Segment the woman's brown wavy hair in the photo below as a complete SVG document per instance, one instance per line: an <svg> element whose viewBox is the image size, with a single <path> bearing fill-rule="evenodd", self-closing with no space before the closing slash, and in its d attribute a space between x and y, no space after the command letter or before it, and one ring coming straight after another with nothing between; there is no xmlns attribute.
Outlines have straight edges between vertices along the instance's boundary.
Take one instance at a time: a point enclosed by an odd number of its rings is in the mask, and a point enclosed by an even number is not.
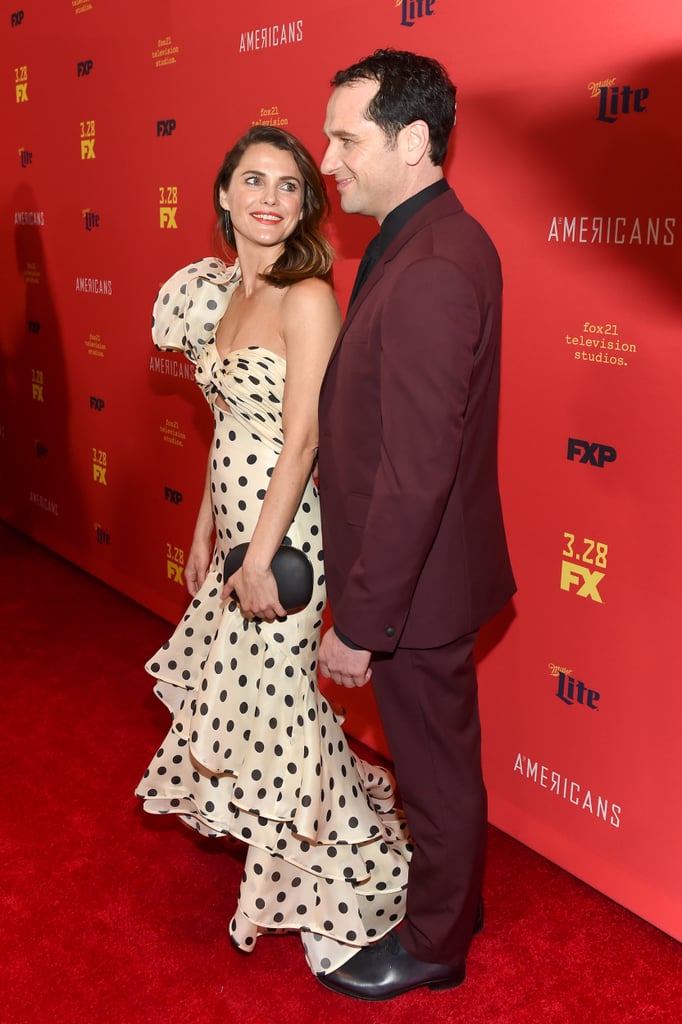
<svg viewBox="0 0 682 1024"><path fill-rule="evenodd" d="M276 287L283 288L305 278L317 277L330 282L332 273L333 251L322 230L322 224L329 214L329 202L323 178L311 155L298 139L289 133L276 127L257 125L248 130L227 153L214 183L214 205L218 218L216 230L225 246L236 252L235 239L231 222L226 226L225 212L220 203L220 191L228 189L234 172L247 149L255 144L266 144L291 154L303 179L304 185L301 218L292 234L285 240L283 252L270 269L261 275L264 280Z"/></svg>

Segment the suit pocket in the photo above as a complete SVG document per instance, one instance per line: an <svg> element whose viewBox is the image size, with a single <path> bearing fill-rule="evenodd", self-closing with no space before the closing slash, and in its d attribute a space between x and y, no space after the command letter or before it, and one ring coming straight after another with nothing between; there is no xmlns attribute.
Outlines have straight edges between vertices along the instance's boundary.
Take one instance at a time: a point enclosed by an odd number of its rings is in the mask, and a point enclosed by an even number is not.
<svg viewBox="0 0 682 1024"><path fill-rule="evenodd" d="M351 493L346 498L344 504L345 518L350 525L361 526L365 525L371 500L371 496L357 493Z"/></svg>

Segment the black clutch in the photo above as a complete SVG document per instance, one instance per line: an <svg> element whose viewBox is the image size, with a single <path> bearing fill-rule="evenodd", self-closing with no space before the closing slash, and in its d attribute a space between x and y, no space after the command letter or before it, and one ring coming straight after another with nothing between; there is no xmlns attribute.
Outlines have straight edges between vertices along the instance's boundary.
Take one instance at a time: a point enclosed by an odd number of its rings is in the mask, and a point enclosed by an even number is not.
<svg viewBox="0 0 682 1024"><path fill-rule="evenodd" d="M313 567L304 552L290 545L282 545L277 550L271 564L271 568L277 584L279 600L287 612L299 610L308 604L312 596L314 581ZM228 579L241 567L248 548L248 543L242 543L231 549L226 556L224 566L224 580Z"/></svg>

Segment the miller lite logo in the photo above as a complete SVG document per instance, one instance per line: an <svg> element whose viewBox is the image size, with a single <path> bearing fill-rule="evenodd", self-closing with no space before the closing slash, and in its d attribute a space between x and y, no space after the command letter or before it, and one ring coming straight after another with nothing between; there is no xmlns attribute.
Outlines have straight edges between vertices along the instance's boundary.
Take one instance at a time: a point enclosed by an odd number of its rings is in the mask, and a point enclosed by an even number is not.
<svg viewBox="0 0 682 1024"><path fill-rule="evenodd" d="M413 27L417 19L427 16L433 16L436 0L396 0L395 6L401 8L401 18L400 25L406 27Z"/></svg>
<svg viewBox="0 0 682 1024"><path fill-rule="evenodd" d="M77 77L82 77L90 75L94 65L94 61L90 60L77 61Z"/></svg>
<svg viewBox="0 0 682 1024"><path fill-rule="evenodd" d="M616 85L606 85L600 84L591 93L599 97L599 111L596 119L605 123L614 123L618 118L620 114L639 113L646 112L647 108L644 101L649 98L649 88L634 89L628 85L620 87Z"/></svg>
<svg viewBox="0 0 682 1024"><path fill-rule="evenodd" d="M91 231L100 227L100 215L87 209L83 210L84 224L86 230Z"/></svg>
<svg viewBox="0 0 682 1024"><path fill-rule="evenodd" d="M597 443L591 443L585 440L568 437L567 460L572 461L578 458L579 463L588 464L600 468L604 468L605 464L614 462L617 457L617 451L613 446Z"/></svg>
<svg viewBox="0 0 682 1024"><path fill-rule="evenodd" d="M177 505L183 501L183 496L182 492L166 486L164 489L164 500L169 502L172 504Z"/></svg>
<svg viewBox="0 0 682 1024"><path fill-rule="evenodd" d="M109 533L99 524L95 523L94 525L97 543L101 545L106 545L110 544L111 538Z"/></svg>
<svg viewBox="0 0 682 1024"><path fill-rule="evenodd" d="M600 710L597 706L601 696L599 692L588 687L581 681L559 670L557 677L558 681L555 696L568 706L580 705L591 710Z"/></svg>
<svg viewBox="0 0 682 1024"><path fill-rule="evenodd" d="M170 136L175 130L177 126L176 120L172 118L162 120L157 120L156 125L156 133L157 137L164 136Z"/></svg>
<svg viewBox="0 0 682 1024"><path fill-rule="evenodd" d="M23 10L19 10L11 13L10 17L11 21L11 26L12 28L21 26L23 22L25 14Z"/></svg>

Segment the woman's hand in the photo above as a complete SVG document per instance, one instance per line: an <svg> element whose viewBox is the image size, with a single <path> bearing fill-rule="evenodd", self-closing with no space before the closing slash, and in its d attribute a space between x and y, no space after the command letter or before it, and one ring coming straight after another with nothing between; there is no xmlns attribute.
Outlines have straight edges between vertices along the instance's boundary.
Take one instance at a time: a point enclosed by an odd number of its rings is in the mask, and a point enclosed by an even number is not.
<svg viewBox="0 0 682 1024"><path fill-rule="evenodd" d="M210 541L199 540L195 538L192 543L185 567L184 573L187 590L194 597L206 579L211 559L212 549Z"/></svg>
<svg viewBox="0 0 682 1024"><path fill-rule="evenodd" d="M249 622L255 618L270 622L286 616L286 611L279 601L276 581L270 569L258 570L244 565L226 581L221 596L223 601L229 600L233 591L236 593L242 614Z"/></svg>

